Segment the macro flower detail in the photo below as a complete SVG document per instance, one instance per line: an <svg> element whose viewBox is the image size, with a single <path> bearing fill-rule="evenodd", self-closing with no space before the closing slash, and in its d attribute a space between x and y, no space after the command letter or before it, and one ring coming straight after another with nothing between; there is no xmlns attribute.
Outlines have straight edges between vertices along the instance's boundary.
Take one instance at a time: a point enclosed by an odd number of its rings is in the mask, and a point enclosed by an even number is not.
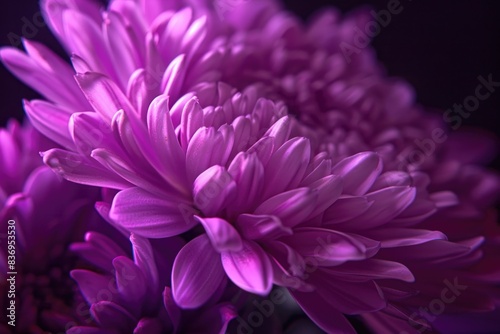
<svg viewBox="0 0 500 334"><path fill-rule="evenodd" d="M148 240L134 235L130 235L129 250L124 249L113 240L118 240L122 242L125 238L116 231L108 236L94 232L87 233L85 242L71 244L71 249L95 267L94 271L83 269L74 269L70 275L77 281L84 297L91 306L86 319L82 322L82 326L75 326L67 333L94 333L98 328L104 333L173 333L194 331L202 329L209 333L223 333L229 321L234 318L236 311L229 303L215 301L202 309L185 312L172 302L171 290L167 287L170 283L170 272L173 260L172 255L176 254L184 242L179 238L171 238L158 243L154 249Z"/></svg>
<svg viewBox="0 0 500 334"><path fill-rule="evenodd" d="M2 135L1 154L18 156L19 166L4 160L0 169L7 177L1 184L2 218L14 215L31 223L34 204L44 207L49 184L62 184L61 201L70 208L84 195L105 220L99 227L90 226L92 219L77 227L74 208L53 223L68 235L60 241L44 234L33 236L59 245L60 256L77 256L91 268L77 269L75 260L64 260L64 284L75 289L67 274L77 283L89 312L75 316L71 309L77 297L62 301L74 326L68 333L138 333L223 332L234 327L240 312L252 314L252 304L242 306L241 295L265 299L276 289L284 290L317 326L328 333L354 333L353 318L379 333L457 330L452 321L478 313L485 331L498 326L491 320L500 305L500 272L494 256L499 252L499 229L494 205L500 192L500 177L480 166L493 156L495 138L478 132L451 132L437 117L416 104L412 88L402 81L387 77L369 47L346 60L339 45L354 38L354 31L368 22L369 16L363 11L344 17L334 10L324 10L306 25L282 9L277 1L248 0L221 11L220 1L112 0L106 8L91 0L44 0L40 4L48 25L71 57L71 66L38 42L24 40L25 53L13 48L0 49L0 58L9 70L46 99L23 102L27 117L39 133L31 132L43 145L31 150L40 151L44 162L25 159L16 134L20 131L16 125ZM438 129L443 142L430 142ZM60 213L43 211L44 220ZM264 325L277 330L272 318ZM78 242L85 231L85 242Z"/></svg>
<svg viewBox="0 0 500 334"><path fill-rule="evenodd" d="M2 235L7 245L7 238L11 246L15 240L14 253L2 247L0 261L2 281L0 288L2 297L1 304L6 316L1 319L0 328L3 332L10 333L19 332L65 331L68 324L74 324L80 319L73 307L81 297L75 290L75 285L68 275L77 259L66 251L66 247L72 242L77 241L88 227L101 221L92 209L93 204L98 198L96 190L73 184L62 179L41 162L39 151L55 145L36 132L28 122L22 126L12 119L6 129L0 129L0 155L4 157L4 163L0 167L0 193L1 199L0 214L2 230L7 232L7 223L13 222L15 239ZM6 317L10 312L7 307L12 308L12 300L15 302L13 318ZM16 298L11 299L12 281L15 287ZM16 324L15 331L8 323L12 321Z"/></svg>

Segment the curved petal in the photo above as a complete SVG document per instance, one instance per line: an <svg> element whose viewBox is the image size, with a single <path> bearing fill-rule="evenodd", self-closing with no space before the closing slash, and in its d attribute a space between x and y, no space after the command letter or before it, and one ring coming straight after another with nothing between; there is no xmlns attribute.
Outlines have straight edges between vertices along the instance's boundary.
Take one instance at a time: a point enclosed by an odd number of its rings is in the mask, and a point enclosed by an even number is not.
<svg viewBox="0 0 500 334"><path fill-rule="evenodd" d="M231 224L224 220L219 218L203 218L195 216L198 221L202 224L214 248L219 252L236 252L241 250L243 246L241 238L235 228Z"/></svg>
<svg viewBox="0 0 500 334"><path fill-rule="evenodd" d="M213 166L200 174L195 180L193 186L193 194L194 204L208 217L217 215L222 210L226 208L230 201L234 198L234 194L236 190L236 186L235 182L223 166Z"/></svg>
<svg viewBox="0 0 500 334"><path fill-rule="evenodd" d="M209 300L210 297L216 292L224 278L224 272L221 265L220 256L213 248L207 235L201 235L191 241L182 248L175 260L172 272L172 291L175 301L180 307L189 309L199 307Z"/></svg>
<svg viewBox="0 0 500 334"><path fill-rule="evenodd" d="M180 201L173 201L164 199L154 195L139 188L134 187L120 191L114 198L110 212L110 218L130 232L149 238L164 238L180 234L187 231L196 225L196 221L190 216L185 214L184 208L183 204L188 205Z"/></svg>
<svg viewBox="0 0 500 334"><path fill-rule="evenodd" d="M273 277L273 272L271 262L268 256L260 246L251 241L244 241L242 250L238 252L222 252L222 263L225 271L230 279L241 288L249 292L261 295L267 295L270 291L272 287Z"/></svg>
<svg viewBox="0 0 500 334"><path fill-rule="evenodd" d="M382 171L383 166L382 161L376 153L368 152L364 152L345 159L341 161L332 168L332 173L342 176L344 191L347 194L359 196L364 194L368 191Z"/></svg>

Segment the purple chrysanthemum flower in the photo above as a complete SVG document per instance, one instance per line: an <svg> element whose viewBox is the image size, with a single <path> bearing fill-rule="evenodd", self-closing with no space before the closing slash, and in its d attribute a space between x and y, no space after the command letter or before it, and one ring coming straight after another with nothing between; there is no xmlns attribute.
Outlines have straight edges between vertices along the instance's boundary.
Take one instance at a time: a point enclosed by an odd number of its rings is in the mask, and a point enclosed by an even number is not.
<svg viewBox="0 0 500 334"><path fill-rule="evenodd" d="M499 251L493 239L478 226L495 225L484 213L498 195L499 178L476 166L481 154L466 158L455 153L464 136L452 136L429 157L416 163L409 160L417 145L425 141L441 123L414 104L412 91L403 83L387 79L368 49L346 61L339 44L353 38L353 27L367 23L363 15L341 20L336 12L325 12L306 27L270 1L253 1L235 6L221 21L210 1L191 8L187 1L113 1L105 12L91 1L47 0L42 4L49 24L72 56L74 71L41 45L26 41L27 56L14 50L2 50L2 60L15 73L51 101L26 102L26 110L37 129L67 149L46 152L45 161L71 181L119 190L110 208L100 205L101 213L128 231L147 237L160 238L185 233L188 242L178 255L171 275L175 302L187 308L200 306L216 292L226 273L235 284L250 292L266 294L273 283L288 287L309 316L326 331L353 331L340 313L355 314L383 310L365 317L378 331L405 330L412 332L433 323L429 316L413 317L412 312L435 299L446 279L465 278L470 289L445 312L488 311L498 303L498 266L487 256L481 258L484 234L493 250ZM241 90L237 93L221 80ZM199 280L209 281L203 289ZM76 70L77 84L71 79Z"/></svg>
<svg viewBox="0 0 500 334"><path fill-rule="evenodd" d="M83 187L65 181L44 165L38 152L55 145L35 131L28 122L23 128L15 121L11 121L6 129L0 129L0 154L2 161L0 168L0 216L2 236L2 248L0 252L0 286L2 317L0 321L0 330L4 333L44 333L48 331L60 334L79 320L73 308L75 302L80 298L75 286L68 274L76 259L66 251L69 244L81 238L87 225L98 217L92 214L93 204L98 197L96 190ZM6 316L12 313L6 308L11 307L11 301L15 302L13 319ZM15 285L15 292L11 288L11 282ZM11 258L7 255L15 256L15 261ZM7 248L7 239L9 245L14 247ZM8 236L15 236L14 240Z"/></svg>
<svg viewBox="0 0 500 334"><path fill-rule="evenodd" d="M216 298L221 297L225 286L220 286L220 291L212 301L201 309L190 311L183 311L174 303L170 287L170 274L174 256L184 244L183 240L175 237L164 240L152 240L153 245L146 239L134 235L130 236L131 251L122 249L115 241L124 238L119 235L111 235L113 239L95 232L89 232L86 236L85 242L73 244L72 249L94 266L94 271L80 269L72 271L71 275L78 283L84 297L91 306L86 318L79 326L73 327L68 333L156 333L193 333L197 332L214 333L224 333L229 322L236 314L236 310L228 303L219 302ZM94 319L96 326L89 326Z"/></svg>

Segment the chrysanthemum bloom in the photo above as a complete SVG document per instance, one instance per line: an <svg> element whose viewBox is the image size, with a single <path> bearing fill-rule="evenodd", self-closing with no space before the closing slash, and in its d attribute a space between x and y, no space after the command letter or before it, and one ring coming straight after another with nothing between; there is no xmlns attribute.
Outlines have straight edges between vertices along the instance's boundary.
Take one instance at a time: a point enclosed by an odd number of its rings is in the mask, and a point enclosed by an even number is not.
<svg viewBox="0 0 500 334"><path fill-rule="evenodd" d="M466 132L450 133L446 124L414 104L413 92L405 83L388 79L372 56L373 51L369 47L352 52L355 41L354 31L365 31L371 18L364 14L344 20L334 11L326 11L319 15L307 26L271 6L264 7L247 4L235 8L227 19L232 28L225 43L228 49L251 50L246 61L249 66L237 75L224 74L223 79L238 87L259 82L270 97L283 100L300 122L310 125L312 137L319 150L327 150L334 161L364 150L374 150L383 158L385 171L409 171L415 176L413 180L400 178L398 182L412 184L431 193L431 198L439 201L439 206L429 202L413 209L428 213L399 223L420 228L443 231L449 240L413 247L381 252L378 257L400 261L408 265L416 276L416 282L411 287L419 295L397 302L399 310L387 310L394 315L404 310L409 315L421 307L428 307L445 287L445 280L459 279L470 287L460 298L436 313L455 313L488 311L498 305L499 265L480 255L487 247L492 253L500 251L493 238L498 234L498 226L490 208L498 198L500 186L499 177L481 167L495 153L494 140L479 132ZM386 331L402 330L406 326L408 331L421 330L419 320L431 325L435 320L436 312L426 315L419 311ZM397 232L379 230L373 237L389 247L388 242ZM347 223L345 227L348 232L351 227Z"/></svg>
<svg viewBox="0 0 500 334"><path fill-rule="evenodd" d="M273 283L291 288L295 297L308 314L325 329L350 331L350 326L341 313L353 314L376 311L386 306L386 302L376 281L413 280L412 274L401 263L371 259L380 248L380 243L362 235L366 229L387 224L400 215L412 216L416 213L404 211L413 203L419 203L414 186L387 184L392 175L381 175L382 164L377 154L366 152L345 159L333 166L324 154L312 155L308 138L290 136L293 120L288 117L283 106L257 97L258 89L252 87L240 94L225 84L204 84L197 89L197 96L190 94L181 98L169 109L167 96L157 97L149 107L146 125L139 119L138 112L114 84L104 76L88 73L82 76L100 99L95 111L72 114L70 124L75 147L86 147L77 153L55 148L43 154L46 163L67 178L80 183L119 189L109 209L109 219L131 232L149 238L165 238L185 232L200 224L203 228L190 232L195 237L181 249L175 260L172 275L172 290L175 301L183 308L197 308L206 303L224 282L226 275L238 286L246 291L263 295L268 294ZM426 231L409 231L410 237L402 236L406 244L417 244L430 240L443 238L442 234ZM350 220L359 230L352 233L337 232L344 222ZM94 129L102 129L100 140L95 141ZM86 86L82 86L85 93L90 96Z"/></svg>
<svg viewBox="0 0 500 334"><path fill-rule="evenodd" d="M0 327L3 333L44 333L49 331L53 333L62 333L78 321L78 317L73 308L74 304L79 298L74 282L69 278L69 272L76 259L67 252L68 245L82 237L85 228L97 215L92 215L94 201L98 198L96 190L73 184L64 180L42 163L39 152L55 145L35 131L28 123L22 127L15 121L11 121L6 129L0 129L0 154L2 162L0 166L0 216L2 236L0 255L0 285L2 316ZM9 220L15 228L15 264L7 261L7 255L12 255L7 248L7 231L14 231L9 227ZM12 277L16 287L14 300L8 293ZM15 301L15 318L8 318L11 300ZM18 274L7 275L10 271Z"/></svg>
<svg viewBox="0 0 500 334"><path fill-rule="evenodd" d="M315 301L316 294L295 293L296 297L322 327L331 330L350 330L341 318L331 317L324 311L332 307L346 313L373 311L383 306L374 293L363 303L347 303L334 293L339 289L354 294L373 283L373 275L394 273L384 260L400 253L399 261L413 263L412 247L425 250L429 257L421 259L423 269L436 261L444 251L469 254L479 243L457 241L478 236L476 232L449 240L433 241L437 246L428 245L426 241L446 238L440 233L423 230L422 222L437 212L460 212L471 205L478 221L483 210L477 203L486 199L490 202L498 190L497 179L477 169L457 168L447 149L418 168L430 173L430 178L404 161L413 153L416 139L425 139L439 123L414 106L407 85L386 80L369 52L364 51L347 66L339 45L353 37L353 26L365 24L366 19L339 20L337 14L327 13L306 28L269 2L256 1L233 8L226 22L215 22L208 6L199 12L187 9L174 14L163 9L180 9L180 3L139 8L137 2L115 1L103 20L95 5L88 16L79 2L47 1L44 6L53 29L69 51L77 54L73 59L80 87L89 101L70 80L71 70L38 44L26 44L31 59L9 50L2 52L2 58L12 70L57 105L38 102L27 104L27 112L41 131L77 154L52 151L45 159L71 179L83 183L126 189L132 184L163 198L162 202L141 202L129 196L136 209L155 204L172 214L172 200L178 201L186 222L184 226L172 224L170 233L181 233L195 225L194 214L206 229L211 240L215 237L210 225L218 226L224 234L225 221L233 225L237 212L224 212L224 200L236 191L222 181L230 180L219 167L230 167L237 152L245 153L245 145L215 158L229 156L217 167L215 161L196 161L208 153L188 157L190 143L217 135L217 126L205 136L192 136L202 126L235 122L235 114L226 114L229 107L215 108L223 99L204 98L208 89L193 88L199 82L223 79L241 89L253 83L259 83L258 93L276 100L284 100L292 115L312 129L294 126L292 137L305 134L311 139L313 155L326 149L331 162L323 155L315 157L318 167L323 164L322 177L337 175L343 177L343 194L325 213L317 222L307 216L290 231L296 235L298 227L327 227L329 231L368 236L386 249L364 267L368 274L350 261L341 267L364 282L347 287L337 280L335 287L325 277L345 275L314 264L306 280L301 258L291 251L288 259L276 259L286 274L272 275L276 283L303 289L311 287L328 291L325 298ZM159 94L169 94L172 125L166 125L167 145L154 127L150 103ZM207 213L204 205L215 198L194 198L207 176L219 178L225 187L213 210ZM397 288L389 281L378 282L388 300L407 298L420 287L405 285ZM134 192L126 190L116 198L111 217L134 230L146 225L130 224L129 216L119 216L115 205ZM203 124L200 111L193 112L192 96L182 94L196 90L204 110ZM156 188L159 174L169 187L183 196L165 197L165 187ZM294 244L305 261L322 257L310 244L313 254ZM89 103L105 123L101 127L99 116L89 113L73 116L69 132L66 127L72 113L90 109ZM216 153L229 144L224 131L217 141ZM452 256L443 259L450 267L468 264ZM150 223L178 222L178 212L171 220L148 218ZM481 185L470 197L467 193L475 177ZM367 247L362 258L373 256L378 247ZM194 240L209 249L207 237L203 235ZM206 165L208 172L191 168L193 162ZM297 149L290 153L290 160L301 161ZM170 146L178 140L186 155ZM441 224L427 220L431 230L440 229ZM313 204L294 202L290 209L302 204L315 211ZM411 309L399 311L402 317L411 318ZM238 249L239 241L232 233L228 237ZM83 73L91 70L103 73L116 83L94 73ZM64 93L46 87L58 87L63 84L66 89ZM288 246L297 241L280 235ZM273 191L263 188L262 201ZM321 250L320 239L308 240ZM371 149L379 154L354 154ZM431 285L427 277L415 284ZM158 226L139 233L159 232ZM245 281L239 285L255 292ZM260 247L268 241L254 239ZM241 115L250 113L237 106ZM288 171L300 175L301 168ZM206 252L205 256L217 257L216 253ZM192 103L186 112L180 107ZM38 75L26 75L28 69ZM244 233L236 226L239 237ZM327 164L337 165L332 171ZM447 268L442 264L432 269ZM359 254L344 260L359 258Z"/></svg>
<svg viewBox="0 0 500 334"><path fill-rule="evenodd" d="M219 302L215 299L221 297L225 286L220 286L220 291L208 305L201 309L190 311L182 311L173 301L170 287L170 274L174 256L183 245L182 239L176 237L165 240L153 240L153 245L146 239L134 235L130 236L131 250L123 250L114 240L124 237L111 235L113 239L95 232L89 232L86 236L85 242L73 244L72 249L94 266L94 271L80 269L71 271L71 275L77 282L87 302L91 304L90 311L81 326L73 327L68 333L157 333L188 333L193 332L216 333L225 333L228 322L236 316L236 309L228 303ZM96 323L95 326L89 326L93 319Z"/></svg>

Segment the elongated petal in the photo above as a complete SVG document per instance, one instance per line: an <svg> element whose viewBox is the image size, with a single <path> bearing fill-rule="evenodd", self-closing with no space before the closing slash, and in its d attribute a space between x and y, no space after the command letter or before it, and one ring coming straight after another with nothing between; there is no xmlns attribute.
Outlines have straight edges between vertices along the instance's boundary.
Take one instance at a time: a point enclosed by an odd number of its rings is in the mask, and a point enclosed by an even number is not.
<svg viewBox="0 0 500 334"><path fill-rule="evenodd" d="M99 163L82 158L79 154L77 154L59 149L53 149L42 153L44 163L66 179L70 181L82 184L117 189L124 189L133 185L129 183L115 174L110 172L104 168Z"/></svg>
<svg viewBox="0 0 500 334"><path fill-rule="evenodd" d="M247 212L254 209L264 187L264 168L262 164L255 153L254 154L240 153L233 160L228 169L228 171L236 182L237 186L236 194L231 206L228 208L230 212Z"/></svg>
<svg viewBox="0 0 500 334"><path fill-rule="evenodd" d="M110 58L110 53L101 31L101 28L86 15L75 10L67 10L62 13L62 19L64 28L65 40L70 52L78 55L87 61L93 70L108 76L114 79L119 83L112 60ZM123 85L121 88L124 89Z"/></svg>
<svg viewBox="0 0 500 334"><path fill-rule="evenodd" d="M371 256L371 249L367 248L365 242L364 237L343 233L331 230L316 228L300 228L291 236L285 237L281 239L305 257L314 258L323 266L336 266L348 261L365 259Z"/></svg>
<svg viewBox="0 0 500 334"><path fill-rule="evenodd" d="M118 110L122 109L129 113L133 108L125 95L113 81L99 73L88 72L83 74L77 74L76 79L87 99L94 109L97 112L102 116L104 120L110 123L114 115Z"/></svg>
<svg viewBox="0 0 500 334"><path fill-rule="evenodd" d="M220 285L224 275L219 254L214 249L206 235L202 235L189 242L178 254L174 263L172 274L172 290L175 301L181 308L197 308L206 302L216 291Z"/></svg>
<svg viewBox="0 0 500 334"><path fill-rule="evenodd" d="M0 51L0 59L9 70L18 77L26 84L54 103L64 106L79 107L83 108L89 104L79 101L75 101L75 97L71 93L71 86L66 88L64 83L58 80L57 76L49 72L27 55L20 51L14 48L2 48Z"/></svg>
<svg viewBox="0 0 500 334"><path fill-rule="evenodd" d="M387 248L409 246L421 244L434 240L447 240L446 235L439 231L433 231L416 229L402 228L389 228L387 229L375 229L367 232L367 236L376 240L380 240L382 248Z"/></svg>
<svg viewBox="0 0 500 334"><path fill-rule="evenodd" d="M288 227L292 227L302 222L314 210L314 206L317 200L318 194L307 188L298 188L272 197L263 203L255 210L255 214L260 215L274 215L280 218L284 225Z"/></svg>
<svg viewBox="0 0 500 334"><path fill-rule="evenodd" d="M349 222L343 224L348 224L350 229L366 229L379 226L389 222L396 217L412 203L415 199L416 189L412 187L397 186L387 188L368 194L367 197L368 201L372 201L373 203L369 209Z"/></svg>
<svg viewBox="0 0 500 334"><path fill-rule="evenodd" d="M210 167L216 165L225 166L233 145L234 137L234 133L231 127L223 127L222 129L216 130L213 128L206 128L202 127L196 132L189 144L186 155L186 166L188 174L188 180L193 181L201 173Z"/></svg>
<svg viewBox="0 0 500 334"><path fill-rule="evenodd" d="M350 282L361 282L370 281L376 279L396 279L408 282L413 282L415 278L409 269L402 264L397 262L378 259L368 259L363 261L363 265L353 262L346 263L339 267L331 268L327 269L328 272L333 273L337 277L344 279Z"/></svg>
<svg viewBox="0 0 500 334"><path fill-rule="evenodd" d="M120 225L129 231L148 238L164 238L180 234L192 228L196 223L193 219L183 216L181 202L174 202L160 198L145 191L139 188L130 188L121 191L115 196L110 213L110 217Z"/></svg>
<svg viewBox="0 0 500 334"><path fill-rule="evenodd" d="M155 150L155 155L159 159L150 159L161 175L178 189L182 189L186 187L187 182L185 168L185 156L177 139L169 112L168 106L169 98L163 95L156 98L151 104L149 108L147 121L150 140Z"/></svg>
<svg viewBox="0 0 500 334"><path fill-rule="evenodd" d="M282 223L276 216L266 215L257 215L243 214L238 217L237 224L239 230L245 238L256 240L265 239L277 239L283 236L293 234L292 229L285 226Z"/></svg>
<svg viewBox="0 0 500 334"><path fill-rule="evenodd" d="M193 187L193 192L194 204L208 217L216 215L228 205L233 198L236 190L236 184L229 173L222 166L213 166L199 175L194 182Z"/></svg>
<svg viewBox="0 0 500 334"><path fill-rule="evenodd" d="M141 311L139 305L141 305L146 295L147 287L144 275L140 269L134 263L134 262L127 257L122 256L113 259L113 266L115 270L116 283L118 292L123 300L130 304L129 310L133 310L135 315L139 315Z"/></svg>
<svg viewBox="0 0 500 334"><path fill-rule="evenodd" d="M93 317L100 325L106 329L119 330L119 331L128 332L132 331L135 326L137 319L131 314L123 307L118 304L112 302L106 301L101 301L97 303L92 305L90 310Z"/></svg>
<svg viewBox="0 0 500 334"><path fill-rule="evenodd" d="M118 296L118 290L109 288L109 283L112 277L99 274L86 270L72 270L70 274L73 279L78 283L80 290L86 301L91 304L104 300L111 301L117 300Z"/></svg>
<svg viewBox="0 0 500 334"><path fill-rule="evenodd" d="M373 184L382 171L382 162L379 156L374 153L360 153L343 160L333 167L332 172L343 177L343 184L345 193L352 195L363 195Z"/></svg>
<svg viewBox="0 0 500 334"><path fill-rule="evenodd" d="M244 241L242 250L238 252L222 252L222 263L225 271L231 280L238 286L246 291L262 295L267 295L270 291L272 287L273 277L273 273L271 263L267 254L255 243L251 241Z"/></svg>
<svg viewBox="0 0 500 334"><path fill-rule="evenodd" d="M28 117L35 128L50 139L64 147L71 149L75 147L71 139L69 130L68 129L68 125L71 113L69 111L44 101L24 101L24 108Z"/></svg>
<svg viewBox="0 0 500 334"><path fill-rule="evenodd" d="M203 226L214 248L219 252L236 252L241 250L243 246L241 238L235 228L231 224L224 220L219 218L207 218L195 217Z"/></svg>
<svg viewBox="0 0 500 334"><path fill-rule="evenodd" d="M309 142L304 138L294 138L287 142L275 152L266 166L265 173L266 177L265 178L266 189L264 199L287 190L292 189L299 184L303 177L311 155Z"/></svg>

